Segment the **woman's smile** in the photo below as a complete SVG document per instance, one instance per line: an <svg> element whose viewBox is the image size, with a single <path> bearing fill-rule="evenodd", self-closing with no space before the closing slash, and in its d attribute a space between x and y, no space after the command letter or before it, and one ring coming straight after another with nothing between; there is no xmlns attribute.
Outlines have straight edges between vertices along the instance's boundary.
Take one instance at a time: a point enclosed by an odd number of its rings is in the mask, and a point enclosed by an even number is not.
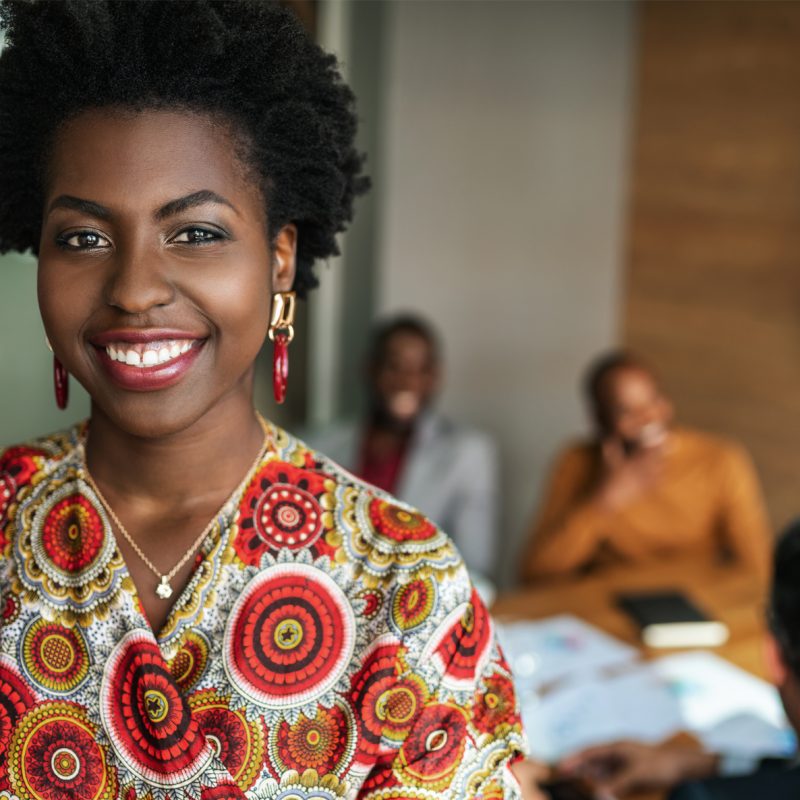
<svg viewBox="0 0 800 800"><path fill-rule="evenodd" d="M199 356L206 340L204 336L182 331L152 328L131 330L110 330L89 339L98 361L110 378L122 388L132 391L155 391L166 388L180 381Z"/></svg>

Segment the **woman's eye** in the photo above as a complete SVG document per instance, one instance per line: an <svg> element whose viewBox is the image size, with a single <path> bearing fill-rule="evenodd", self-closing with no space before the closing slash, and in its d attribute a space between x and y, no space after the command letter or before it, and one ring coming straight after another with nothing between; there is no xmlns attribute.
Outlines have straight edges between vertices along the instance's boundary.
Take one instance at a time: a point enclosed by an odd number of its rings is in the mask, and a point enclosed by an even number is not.
<svg viewBox="0 0 800 800"><path fill-rule="evenodd" d="M87 250L102 248L110 246L110 241L98 233L93 231L79 231L61 235L57 240L59 245L68 249Z"/></svg>
<svg viewBox="0 0 800 800"><path fill-rule="evenodd" d="M172 242L194 244L202 244L224 238L221 233L204 228L188 228L180 232L173 238Z"/></svg>

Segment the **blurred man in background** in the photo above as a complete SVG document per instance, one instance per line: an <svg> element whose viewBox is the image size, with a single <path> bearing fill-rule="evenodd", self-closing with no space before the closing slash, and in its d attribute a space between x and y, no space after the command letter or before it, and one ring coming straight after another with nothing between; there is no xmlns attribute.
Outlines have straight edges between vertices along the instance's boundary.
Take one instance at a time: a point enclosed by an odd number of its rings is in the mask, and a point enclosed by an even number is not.
<svg viewBox="0 0 800 800"><path fill-rule="evenodd" d="M673 743L650 745L628 742L620 742L589 749L570 758L562 766L568 772L590 778L604 796L622 796L640 789L666 789L685 781L692 781L680 787L670 796L670 800L752 800L757 797L772 800L794 800L800 796L800 768L797 763L772 759L760 764L740 758L704 752L692 746ZM796 521L785 533L776 547L768 613L769 632L766 651L769 671L780 694L789 722L800 733L800 521Z"/></svg>
<svg viewBox="0 0 800 800"><path fill-rule="evenodd" d="M531 532L522 567L522 577L526 580L595 569L609 563L633 563L680 555L711 559L730 559L748 567L763 580L767 575L770 539L768 521L757 476L748 455L741 447L718 437L673 425L673 406L650 368L637 357L627 352L613 352L590 366L586 380L586 393L594 427L593 440L566 448L556 462Z"/></svg>
<svg viewBox="0 0 800 800"><path fill-rule="evenodd" d="M484 434L455 424L434 409L434 400L441 383L442 371L441 351L438 337L426 321L414 315L406 314L383 321L375 328L370 345L367 370L369 404L366 419L345 423L307 437L310 442L357 476L389 492L423 512L452 537L472 575L492 578L496 560L495 543L497 506L497 458L493 442Z"/></svg>

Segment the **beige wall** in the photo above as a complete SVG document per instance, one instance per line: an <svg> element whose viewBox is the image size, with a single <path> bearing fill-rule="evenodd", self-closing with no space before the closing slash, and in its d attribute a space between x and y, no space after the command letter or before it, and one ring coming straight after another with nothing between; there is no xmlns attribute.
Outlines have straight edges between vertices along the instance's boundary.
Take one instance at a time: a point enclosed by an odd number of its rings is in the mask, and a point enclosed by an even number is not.
<svg viewBox="0 0 800 800"><path fill-rule="evenodd" d="M634 24L634 7L624 2L396 2L388 7L383 159L380 174L382 240L378 260L378 303L380 311L415 308L435 319L446 339L447 379L442 405L453 417L491 431L500 443L506 502L502 550L509 563L522 535L555 448L584 427L575 380L592 353L616 341Z"/></svg>

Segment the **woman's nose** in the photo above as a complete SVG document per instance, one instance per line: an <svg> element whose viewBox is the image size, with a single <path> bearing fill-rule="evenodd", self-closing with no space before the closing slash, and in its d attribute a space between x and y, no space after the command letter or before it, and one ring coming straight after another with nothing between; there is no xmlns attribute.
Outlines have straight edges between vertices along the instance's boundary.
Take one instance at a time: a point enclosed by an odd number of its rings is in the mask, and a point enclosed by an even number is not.
<svg viewBox="0 0 800 800"><path fill-rule="evenodd" d="M168 275L162 257L156 252L142 248L119 248L111 265L105 288L105 300L109 305L131 314L142 314L155 307L167 305L174 300L175 288Z"/></svg>

